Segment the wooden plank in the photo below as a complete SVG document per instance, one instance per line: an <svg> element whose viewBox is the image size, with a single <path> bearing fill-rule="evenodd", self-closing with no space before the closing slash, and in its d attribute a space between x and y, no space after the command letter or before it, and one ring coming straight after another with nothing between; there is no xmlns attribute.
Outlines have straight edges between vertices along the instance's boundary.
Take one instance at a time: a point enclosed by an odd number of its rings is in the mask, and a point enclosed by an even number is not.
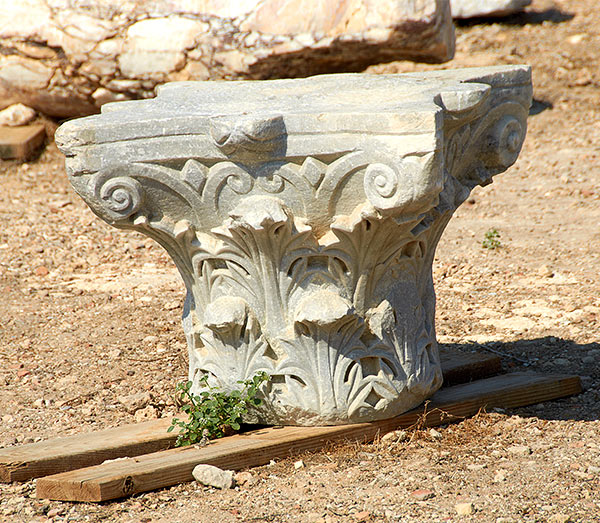
<svg viewBox="0 0 600 523"><path fill-rule="evenodd" d="M25 160L38 150L44 142L46 134L44 125L38 124L25 126L11 127L0 126L0 159L18 159Z"/></svg>
<svg viewBox="0 0 600 523"><path fill-rule="evenodd" d="M158 451L173 447L177 435L166 432L171 423L171 418L166 418L84 434L80 434L12 448L0 449L0 482L23 481L42 476L102 463L106 460L126 456L134 456Z"/></svg>
<svg viewBox="0 0 600 523"><path fill-rule="evenodd" d="M473 415L483 408L499 407L510 408L527 405L579 393L582 389L577 376L553 375L546 376L529 373L514 373L442 389L424 406L392 419L369 423L329 427L300 427L266 428L217 440L205 447L190 447L167 450L38 479L36 487L39 498L69 501L104 501L192 480L192 470L197 464L205 463L228 469L239 469L266 464L272 459L285 457L300 452L319 449L328 443L349 440L369 441L386 432L419 424L433 426Z"/></svg>
<svg viewBox="0 0 600 523"><path fill-rule="evenodd" d="M138 424L133 424L94 433L76 435L8 449L0 449L0 482L25 481L35 478L99 464L106 460L139 455L173 447L177 433L167 433L166 430L171 422L171 418ZM462 353L455 351L441 350L442 369L445 382L449 380L453 384L460 383L492 375L500 371L500 360L495 356L483 353Z"/></svg>
<svg viewBox="0 0 600 523"><path fill-rule="evenodd" d="M501 358L496 355L483 352L472 352L466 353L444 348L440 348L440 357L444 380L444 387L468 382L490 377L500 373L502 369Z"/></svg>

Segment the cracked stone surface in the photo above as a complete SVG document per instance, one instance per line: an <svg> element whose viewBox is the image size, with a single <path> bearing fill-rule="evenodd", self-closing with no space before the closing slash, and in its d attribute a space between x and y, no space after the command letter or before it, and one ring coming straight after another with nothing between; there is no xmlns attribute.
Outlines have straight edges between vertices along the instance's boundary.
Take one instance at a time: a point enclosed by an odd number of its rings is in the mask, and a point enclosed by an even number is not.
<svg viewBox="0 0 600 523"><path fill-rule="evenodd" d="M272 377L262 391L265 401L247 420L283 424L316 425L367 421L392 417L418 405L442 385L434 322L435 304L431 267L437 242L454 211L477 185L484 185L516 160L525 136L527 116L532 94L530 70L527 66L504 66L411 74L379 76L351 74L259 82L187 82L164 85L154 99L105 105L101 115L66 122L56 133L56 143L67 158L67 171L74 187L96 214L115 227L137 230L158 241L174 259L188 290L182 320L189 347L189 375L197 391L205 374L210 384L229 390L263 370Z"/></svg>
<svg viewBox="0 0 600 523"><path fill-rule="evenodd" d="M346 0L342 2L314 0L209 0L198 4L184 0L132 1L99 0L95 2L77 3L60 0L0 0L0 109L18 101L53 116L64 117L92 114L105 102L154 97L156 86L169 81L300 77L323 73L359 71L371 64L400 59L434 62L450 60L454 52L454 33L448 0ZM305 15L297 16L300 8Z"/></svg>

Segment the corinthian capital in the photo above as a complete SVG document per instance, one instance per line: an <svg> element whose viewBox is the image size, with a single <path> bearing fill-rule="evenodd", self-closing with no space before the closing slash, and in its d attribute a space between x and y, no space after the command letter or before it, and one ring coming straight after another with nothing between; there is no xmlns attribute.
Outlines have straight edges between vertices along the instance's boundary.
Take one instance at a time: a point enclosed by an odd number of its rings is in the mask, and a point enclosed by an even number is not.
<svg viewBox="0 0 600 523"><path fill-rule="evenodd" d="M265 402L250 416L257 421L290 424L333 424L389 418L418 405L442 385L434 324L435 300L431 272L435 247L451 215L475 185L485 184L515 161L524 139L531 94L530 68L522 66L498 67L383 76L353 74L258 82L184 82L164 85L156 99L104 105L102 114L68 122L57 131L57 143L67 157L67 170L74 187L97 215L116 227L136 229L157 240L171 254L188 288L183 323L190 350L190 378L199 388L205 375L209 383L230 389L262 370L272 376L263 391Z"/></svg>

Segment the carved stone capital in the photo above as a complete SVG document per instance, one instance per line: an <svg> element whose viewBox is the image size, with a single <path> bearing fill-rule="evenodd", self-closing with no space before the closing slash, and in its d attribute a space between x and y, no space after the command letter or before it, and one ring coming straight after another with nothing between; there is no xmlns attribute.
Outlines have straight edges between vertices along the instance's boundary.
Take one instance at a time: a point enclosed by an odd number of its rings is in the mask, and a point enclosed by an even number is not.
<svg viewBox="0 0 600 523"><path fill-rule="evenodd" d="M449 218L475 185L485 184L515 161L524 139L531 94L530 70L522 65L387 76L335 75L296 80L220 83L179 83L165 85L154 100L108 104L101 115L70 121L57 130L56 142L67 157L67 168L72 184L98 216L117 227L135 229L157 240L171 254L188 288L183 323L190 350L190 379L199 386L199 378L207 374L211 384L230 389L262 370L270 374L263 405L250 416L257 421L290 424L336 424L392 417L419 404L441 386L441 374L434 324L435 300L431 272L435 247Z"/></svg>

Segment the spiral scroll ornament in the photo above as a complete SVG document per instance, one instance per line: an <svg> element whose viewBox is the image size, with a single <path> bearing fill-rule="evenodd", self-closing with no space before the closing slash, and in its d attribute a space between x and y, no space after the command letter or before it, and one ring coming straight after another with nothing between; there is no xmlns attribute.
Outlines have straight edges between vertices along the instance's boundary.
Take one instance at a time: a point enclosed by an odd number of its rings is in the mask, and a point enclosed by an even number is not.
<svg viewBox="0 0 600 523"><path fill-rule="evenodd" d="M502 167L507 167L516 161L521 148L525 133L523 126L519 120L511 116L504 116L494 128L494 143L496 147L496 153L498 160Z"/></svg>
<svg viewBox="0 0 600 523"><path fill-rule="evenodd" d="M106 176L100 176L97 181L95 194L96 200L100 205L101 211L113 220L122 220L127 218L137 212L141 207L144 202L144 192L142 186L138 181L130 177L112 177L107 179Z"/></svg>
<svg viewBox="0 0 600 523"><path fill-rule="evenodd" d="M372 163L367 167L364 178L364 187L365 193L370 203L378 210L399 210L412 200L413 196L412 184L410 182L410 178L405 165L401 164L395 169L385 164L379 163Z"/></svg>

